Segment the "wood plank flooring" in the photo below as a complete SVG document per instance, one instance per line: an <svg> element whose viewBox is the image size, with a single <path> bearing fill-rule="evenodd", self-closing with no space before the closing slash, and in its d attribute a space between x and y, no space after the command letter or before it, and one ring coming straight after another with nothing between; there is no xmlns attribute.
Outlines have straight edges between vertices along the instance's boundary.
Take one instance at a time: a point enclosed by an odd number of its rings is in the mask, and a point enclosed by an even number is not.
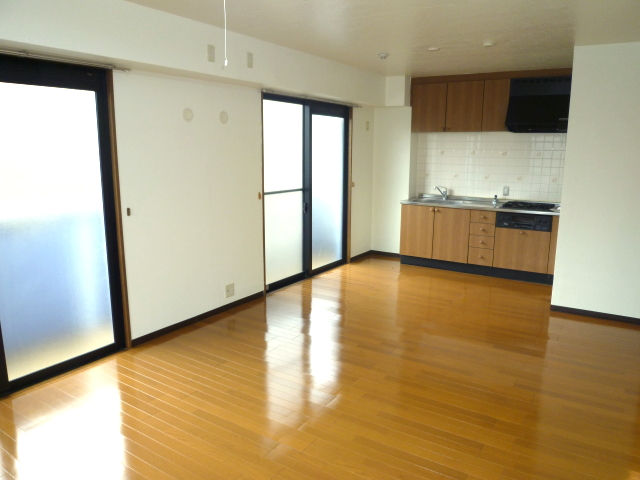
<svg viewBox="0 0 640 480"><path fill-rule="evenodd" d="M326 273L210 319L1 400L0 405L0 479L263 479L286 480L375 479L536 480L640 479L640 327L549 312L551 287L402 265L395 259L372 257Z"/></svg>

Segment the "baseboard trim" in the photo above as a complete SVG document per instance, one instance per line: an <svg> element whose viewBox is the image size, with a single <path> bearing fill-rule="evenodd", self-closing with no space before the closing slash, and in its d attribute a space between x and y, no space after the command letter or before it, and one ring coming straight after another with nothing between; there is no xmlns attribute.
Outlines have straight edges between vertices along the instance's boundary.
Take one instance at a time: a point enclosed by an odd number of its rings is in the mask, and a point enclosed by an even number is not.
<svg viewBox="0 0 640 480"><path fill-rule="evenodd" d="M188 326L211 317L255 300L264 296L264 292L259 292L249 296L196 316L145 335L132 340L132 346L134 347L167 334Z"/></svg>
<svg viewBox="0 0 640 480"><path fill-rule="evenodd" d="M602 319L617 321L639 325L640 325L640 318L630 317L617 315L585 310L553 305L549 308L553 311L572 314Z"/></svg>
<svg viewBox="0 0 640 480"><path fill-rule="evenodd" d="M403 264L440 269L462 273L466 273L512 280L516 280L547 285L553 285L553 275L491 267L429 259L409 256L401 256L401 263Z"/></svg>
<svg viewBox="0 0 640 480"><path fill-rule="evenodd" d="M371 255L385 256L395 258L401 258L401 255L398 253L394 253L379 251L373 250L369 253L371 253Z"/></svg>
<svg viewBox="0 0 640 480"><path fill-rule="evenodd" d="M350 259L351 262L357 261L362 259L370 257L372 254L372 250L365 252L352 257Z"/></svg>
<svg viewBox="0 0 640 480"><path fill-rule="evenodd" d="M357 261L366 258L368 258L374 255L380 256L384 256L394 258L401 258L401 254L373 250L368 251L350 258L351 262Z"/></svg>

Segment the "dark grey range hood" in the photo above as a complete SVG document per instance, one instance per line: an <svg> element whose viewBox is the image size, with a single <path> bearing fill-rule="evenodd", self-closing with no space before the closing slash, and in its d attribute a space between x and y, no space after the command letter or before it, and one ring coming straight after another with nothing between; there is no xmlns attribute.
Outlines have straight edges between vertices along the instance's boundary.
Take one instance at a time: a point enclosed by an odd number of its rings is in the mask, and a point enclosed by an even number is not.
<svg viewBox="0 0 640 480"><path fill-rule="evenodd" d="M508 130L515 133L550 133L567 132L571 86L571 76L558 76L556 77L516 78L511 80L509 105L505 124Z"/></svg>

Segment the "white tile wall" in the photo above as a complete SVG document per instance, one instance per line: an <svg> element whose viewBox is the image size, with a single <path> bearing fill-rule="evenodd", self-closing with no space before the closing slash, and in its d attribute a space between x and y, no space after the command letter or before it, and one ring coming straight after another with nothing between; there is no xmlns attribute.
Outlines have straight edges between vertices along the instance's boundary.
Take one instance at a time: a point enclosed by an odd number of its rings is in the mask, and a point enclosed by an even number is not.
<svg viewBox="0 0 640 480"><path fill-rule="evenodd" d="M418 133L418 144L416 185L418 193L437 193L433 186L438 185L448 187L450 194L454 195L503 198L503 186L510 186L509 199L518 199L559 202L561 198L565 156L566 134L516 134L508 132L448 133Z"/></svg>

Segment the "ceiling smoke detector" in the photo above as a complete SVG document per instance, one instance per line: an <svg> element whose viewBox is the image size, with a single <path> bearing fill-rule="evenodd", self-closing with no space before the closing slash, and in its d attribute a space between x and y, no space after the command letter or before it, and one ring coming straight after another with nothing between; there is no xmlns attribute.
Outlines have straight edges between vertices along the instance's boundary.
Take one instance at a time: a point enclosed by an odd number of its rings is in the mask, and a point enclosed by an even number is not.
<svg viewBox="0 0 640 480"><path fill-rule="evenodd" d="M483 47L491 47L495 46L495 42L491 41L486 41L483 43Z"/></svg>
<svg viewBox="0 0 640 480"><path fill-rule="evenodd" d="M429 47L427 50L433 52L438 51L441 49L438 47Z"/></svg>
<svg viewBox="0 0 640 480"><path fill-rule="evenodd" d="M387 53L380 53L378 54L381 60L384 60L388 58L389 54Z"/></svg>

